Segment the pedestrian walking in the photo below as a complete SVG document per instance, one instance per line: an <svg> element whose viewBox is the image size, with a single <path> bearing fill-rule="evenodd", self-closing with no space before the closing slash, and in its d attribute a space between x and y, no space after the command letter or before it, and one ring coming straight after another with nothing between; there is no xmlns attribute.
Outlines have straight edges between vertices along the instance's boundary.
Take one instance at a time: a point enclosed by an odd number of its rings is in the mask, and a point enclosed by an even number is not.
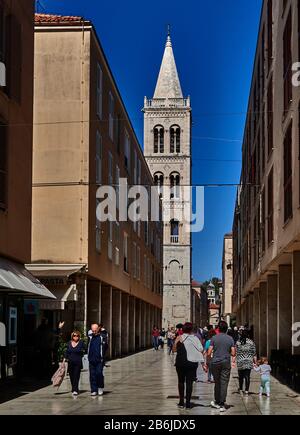
<svg viewBox="0 0 300 435"><path fill-rule="evenodd" d="M178 405L181 409L185 407L188 409L192 408L191 400L194 380L196 380L196 371L200 362L205 370L203 354L203 348L198 338L192 334L193 330L193 326L191 323L187 323L182 327L183 334L177 337L174 345L174 349L177 353L175 364L178 378L179 401ZM186 395L186 403L183 401Z"/></svg>
<svg viewBox="0 0 300 435"><path fill-rule="evenodd" d="M65 358L68 363L68 370L70 378L72 389L72 395L76 397L79 393L79 386L80 376L82 368L82 358L85 352L85 344L81 339L81 335L79 331L74 331L71 335L71 340L68 344L65 354Z"/></svg>
<svg viewBox="0 0 300 435"><path fill-rule="evenodd" d="M170 355L172 352L172 350L176 336L175 332L175 328L173 327L169 327L168 330L167 334L167 338L168 354Z"/></svg>
<svg viewBox="0 0 300 435"><path fill-rule="evenodd" d="M255 371L259 373L261 377L261 383L259 391L259 395L262 396L264 392L266 393L267 397L270 397L270 393L271 393L270 389L271 377L270 375L272 370L271 366L269 365L268 358L266 357L262 357L256 367L254 367Z"/></svg>
<svg viewBox="0 0 300 435"><path fill-rule="evenodd" d="M244 393L247 395L249 394L250 384L251 370L253 369L253 365L257 363L256 347L254 343L250 338L248 330L245 329L241 331L240 337L236 344L236 362L238 371L239 379L239 390L240 394ZM245 384L245 391L244 388L244 382Z"/></svg>
<svg viewBox="0 0 300 435"><path fill-rule="evenodd" d="M227 335L228 326L225 321L221 321L218 328L220 333L212 337L207 356L212 357L211 368L215 383L215 400L211 402L211 407L218 409L223 413L226 409L226 400L231 371L231 357L235 357L236 353L235 344L233 338Z"/></svg>
<svg viewBox="0 0 300 435"><path fill-rule="evenodd" d="M156 325L154 325L152 331L152 342L153 350L157 351L159 347L159 342L160 332Z"/></svg>
<svg viewBox="0 0 300 435"><path fill-rule="evenodd" d="M212 368L211 366L213 353L209 355L208 356L208 351L211 345L211 340L216 334L215 329L214 331L213 329L208 332L208 338L205 344L204 349L204 356L206 364L208 371L208 379L207 377L208 383L210 383L214 382L212 372Z"/></svg>
<svg viewBox="0 0 300 435"><path fill-rule="evenodd" d="M93 324L91 327L92 334L90 340L88 350L88 355L90 376L91 394L93 396L102 396L104 393L104 377L103 373L104 365L104 360L107 344L106 339L101 332L99 324Z"/></svg>

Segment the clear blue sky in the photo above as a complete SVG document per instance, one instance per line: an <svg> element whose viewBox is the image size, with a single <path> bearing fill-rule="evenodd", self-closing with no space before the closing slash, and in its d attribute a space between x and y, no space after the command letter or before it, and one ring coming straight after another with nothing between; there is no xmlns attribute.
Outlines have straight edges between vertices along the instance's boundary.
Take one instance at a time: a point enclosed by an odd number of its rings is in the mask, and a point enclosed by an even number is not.
<svg viewBox="0 0 300 435"><path fill-rule="evenodd" d="M120 1L80 0L40 0L47 13L53 13L83 16L93 21L139 139L142 146L143 120L141 111L144 96L152 97L165 45L167 23L171 23L171 34L177 65L184 94L191 96L193 112L193 184L222 183L239 183L242 139L256 45L262 0L191 0L185 2L181 0L153 0L146 2L135 0ZM200 281L215 276L221 276L221 270L223 235L231 230L236 189L232 187L205 188L205 227L202 233L193 235L193 277ZM202 138L216 138L231 139L234 141L210 140Z"/></svg>

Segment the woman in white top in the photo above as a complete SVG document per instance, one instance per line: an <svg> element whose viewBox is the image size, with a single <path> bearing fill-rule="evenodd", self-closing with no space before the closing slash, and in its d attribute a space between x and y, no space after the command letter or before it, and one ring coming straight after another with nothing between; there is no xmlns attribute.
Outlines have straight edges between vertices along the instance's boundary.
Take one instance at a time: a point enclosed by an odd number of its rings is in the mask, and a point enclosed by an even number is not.
<svg viewBox="0 0 300 435"><path fill-rule="evenodd" d="M183 327L183 335L177 337L174 346L175 350L177 353L175 366L177 371L178 379L178 387L180 400L178 404L180 408L186 407L188 409L192 408L191 402L193 383L196 379L196 374L199 363L203 365L204 370L206 370L204 362L202 345L198 337L192 335L193 329L193 325L190 323L186 323ZM186 404L184 402L185 384L186 386Z"/></svg>

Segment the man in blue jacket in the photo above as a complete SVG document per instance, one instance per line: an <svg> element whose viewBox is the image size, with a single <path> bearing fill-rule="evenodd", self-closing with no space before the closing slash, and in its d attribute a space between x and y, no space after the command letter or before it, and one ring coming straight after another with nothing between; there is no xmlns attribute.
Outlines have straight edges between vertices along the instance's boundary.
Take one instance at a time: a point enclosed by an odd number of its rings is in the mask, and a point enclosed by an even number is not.
<svg viewBox="0 0 300 435"><path fill-rule="evenodd" d="M102 396L104 392L104 378L103 373L105 352L107 347L106 338L101 332L99 324L92 324L91 329L92 335L91 333L88 351L88 355L90 376L91 394L93 396Z"/></svg>

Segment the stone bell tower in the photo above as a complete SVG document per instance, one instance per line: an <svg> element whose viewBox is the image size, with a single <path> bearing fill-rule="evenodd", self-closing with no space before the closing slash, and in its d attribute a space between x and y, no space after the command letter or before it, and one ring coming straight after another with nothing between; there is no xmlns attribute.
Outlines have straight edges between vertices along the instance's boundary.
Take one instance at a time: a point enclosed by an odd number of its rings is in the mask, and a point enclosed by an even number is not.
<svg viewBox="0 0 300 435"><path fill-rule="evenodd" d="M144 114L144 154L149 167L162 198L164 222L163 271L163 326L174 325L191 320L191 240L190 227L191 205L190 191L191 181L191 114L190 97L184 99L179 79L174 56L170 34L168 34L164 54L153 98L149 99L145 97L143 110Z"/></svg>

